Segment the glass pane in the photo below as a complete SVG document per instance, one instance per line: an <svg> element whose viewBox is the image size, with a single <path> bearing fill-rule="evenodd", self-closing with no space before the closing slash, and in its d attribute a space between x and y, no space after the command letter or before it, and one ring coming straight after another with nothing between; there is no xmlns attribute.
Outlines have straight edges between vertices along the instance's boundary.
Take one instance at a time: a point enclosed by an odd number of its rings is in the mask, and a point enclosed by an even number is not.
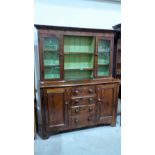
<svg viewBox="0 0 155 155"><path fill-rule="evenodd" d="M108 40L99 40L98 45L98 64L109 64L110 56L110 41Z"/></svg>
<svg viewBox="0 0 155 155"><path fill-rule="evenodd" d="M65 75L65 79L69 80L70 79L76 79L93 78L93 73L94 55L94 46L95 44L94 39L93 37L81 36L65 36L64 39L64 65Z"/></svg>
<svg viewBox="0 0 155 155"><path fill-rule="evenodd" d="M98 71L97 72L98 76L108 76L109 74L109 66L98 66Z"/></svg>
<svg viewBox="0 0 155 155"><path fill-rule="evenodd" d="M46 37L45 39L44 37L43 44L43 49L46 50L58 50L59 43L58 42L58 38L54 37Z"/></svg>
<svg viewBox="0 0 155 155"><path fill-rule="evenodd" d="M109 71L110 55L110 41L108 40L104 40L100 39L98 42L98 62L97 75L100 76L107 76L109 75Z"/></svg>
<svg viewBox="0 0 155 155"><path fill-rule="evenodd" d="M45 67L44 71L45 73L44 74L44 78L47 79L51 79L60 78L60 68L58 67Z"/></svg>
<svg viewBox="0 0 155 155"><path fill-rule="evenodd" d="M44 60L43 58L44 66L44 78L47 79L51 79L60 78L60 73L59 62L60 64L59 59L59 43L58 38L54 37L46 37L44 38L43 39L43 54Z"/></svg>

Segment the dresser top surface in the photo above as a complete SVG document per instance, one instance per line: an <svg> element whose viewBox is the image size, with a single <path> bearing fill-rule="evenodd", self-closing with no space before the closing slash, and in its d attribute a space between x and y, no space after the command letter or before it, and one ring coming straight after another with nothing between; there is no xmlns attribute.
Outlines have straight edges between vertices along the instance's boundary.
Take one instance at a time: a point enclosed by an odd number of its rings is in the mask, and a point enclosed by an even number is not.
<svg viewBox="0 0 155 155"><path fill-rule="evenodd" d="M76 80L70 81L41 81L40 83L40 87L43 88L47 88L51 87L49 88L56 87L65 87L80 86L88 85L103 84L111 84L118 83L119 85L120 81L121 80L112 78L108 78L106 79L96 79L90 80L92 79L88 80L82 80L76 81L78 80L74 81Z"/></svg>

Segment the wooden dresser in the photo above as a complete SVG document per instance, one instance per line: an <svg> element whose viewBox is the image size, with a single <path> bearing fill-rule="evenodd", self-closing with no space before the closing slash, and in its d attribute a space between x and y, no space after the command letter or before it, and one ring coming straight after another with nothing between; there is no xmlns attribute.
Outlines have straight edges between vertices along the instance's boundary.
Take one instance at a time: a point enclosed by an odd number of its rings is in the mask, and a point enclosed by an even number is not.
<svg viewBox="0 0 155 155"><path fill-rule="evenodd" d="M38 131L39 135L43 138L47 138L51 135L59 132L106 124L110 124L112 126L116 126L116 115L119 87L120 81L112 77L113 61L114 30L105 30L91 29L79 28L61 27L53 26L35 25L38 33L38 52L35 56L39 58L35 65L35 66L39 68L38 85L37 115Z"/></svg>

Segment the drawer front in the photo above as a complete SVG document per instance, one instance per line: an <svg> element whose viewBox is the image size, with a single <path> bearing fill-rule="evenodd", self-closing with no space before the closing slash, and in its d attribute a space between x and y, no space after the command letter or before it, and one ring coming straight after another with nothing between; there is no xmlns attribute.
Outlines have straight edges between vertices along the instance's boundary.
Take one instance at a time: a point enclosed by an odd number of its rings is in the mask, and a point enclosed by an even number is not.
<svg viewBox="0 0 155 155"><path fill-rule="evenodd" d="M75 116L70 118L70 123L69 121L70 127L71 128L75 128L86 127L91 125L95 125L95 121L96 123L95 119L95 115L91 114L93 115L89 114L91 115L79 116Z"/></svg>
<svg viewBox="0 0 155 155"><path fill-rule="evenodd" d="M77 97L79 98L75 97L72 97L71 100L71 106L85 105L93 104L96 103L96 94L86 97Z"/></svg>
<svg viewBox="0 0 155 155"><path fill-rule="evenodd" d="M72 88L72 96L83 96L93 94L95 94L95 87L93 86L82 86L80 87L76 87Z"/></svg>
<svg viewBox="0 0 155 155"><path fill-rule="evenodd" d="M85 106L79 106L71 107L71 116L80 115L94 114L95 112L95 104L91 104L93 105Z"/></svg>

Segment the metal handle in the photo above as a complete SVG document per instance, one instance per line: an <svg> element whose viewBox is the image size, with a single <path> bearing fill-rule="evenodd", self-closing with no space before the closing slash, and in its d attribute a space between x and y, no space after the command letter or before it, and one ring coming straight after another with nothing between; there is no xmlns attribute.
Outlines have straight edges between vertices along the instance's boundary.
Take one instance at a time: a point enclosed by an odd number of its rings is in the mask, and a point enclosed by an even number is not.
<svg viewBox="0 0 155 155"><path fill-rule="evenodd" d="M68 102L66 100L65 104L68 105Z"/></svg>

